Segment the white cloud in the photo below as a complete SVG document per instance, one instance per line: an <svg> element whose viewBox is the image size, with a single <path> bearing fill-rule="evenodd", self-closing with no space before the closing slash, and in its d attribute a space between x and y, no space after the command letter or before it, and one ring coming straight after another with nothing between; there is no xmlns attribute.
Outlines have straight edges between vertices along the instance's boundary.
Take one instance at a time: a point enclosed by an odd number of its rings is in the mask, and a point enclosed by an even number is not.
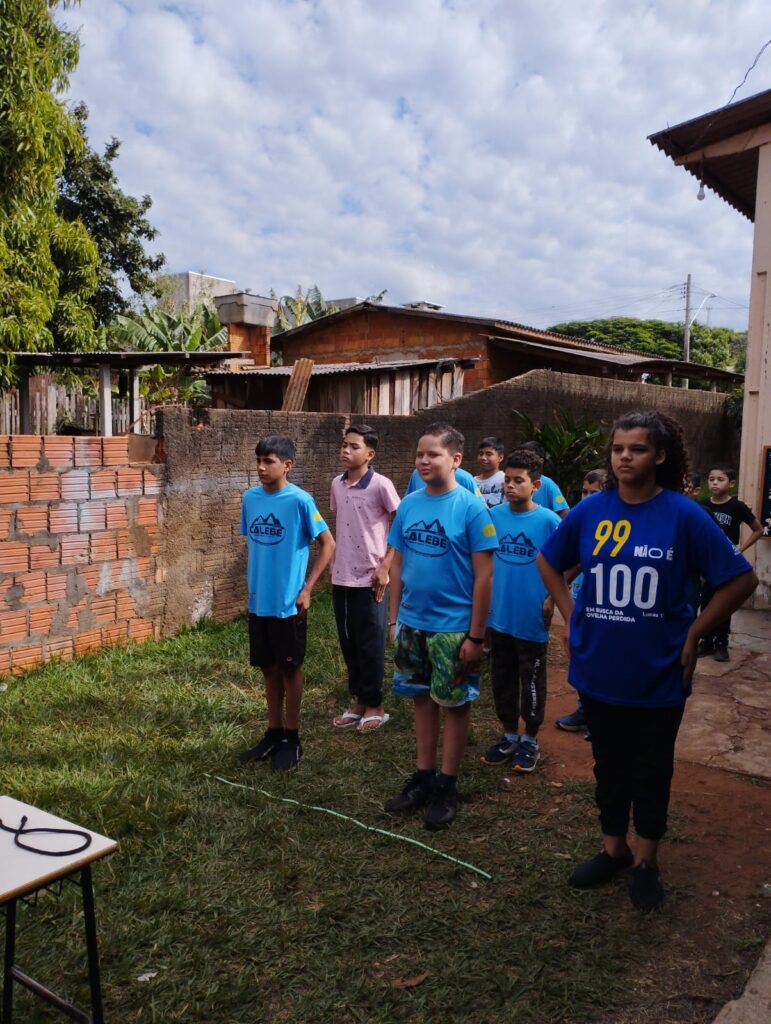
<svg viewBox="0 0 771 1024"><path fill-rule="evenodd" d="M70 94L88 103L91 144L99 147L114 134L124 142L117 167L126 191L153 196L152 219L172 270L201 269L262 293L318 283L328 297L388 291L388 302L430 297L456 311L504 316L544 327L554 321L616 312L677 318L680 299L670 288L691 272L698 286L746 305L752 232L749 223L715 197L696 203L696 183L649 144L646 135L725 104L769 32L766 5L757 0L727 4L696 0L557 2L553 0L391 0L388 5L371 0L178 0L86 0L65 19L81 28L82 58ZM710 322L743 326L747 311L716 299ZM760 61L740 96L763 90L771 77L771 48Z"/></svg>

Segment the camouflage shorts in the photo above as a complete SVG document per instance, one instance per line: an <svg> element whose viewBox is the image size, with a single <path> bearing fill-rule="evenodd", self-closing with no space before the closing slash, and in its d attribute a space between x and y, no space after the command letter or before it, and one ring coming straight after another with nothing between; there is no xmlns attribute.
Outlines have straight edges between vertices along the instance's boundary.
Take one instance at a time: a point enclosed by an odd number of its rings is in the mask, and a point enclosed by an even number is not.
<svg viewBox="0 0 771 1024"><path fill-rule="evenodd" d="M395 640L393 689L394 694L406 697L429 696L437 703L446 707L460 706L477 699L480 692L480 676L478 671L468 672L458 658L460 648L466 636L467 632L442 632L432 633L399 623Z"/></svg>

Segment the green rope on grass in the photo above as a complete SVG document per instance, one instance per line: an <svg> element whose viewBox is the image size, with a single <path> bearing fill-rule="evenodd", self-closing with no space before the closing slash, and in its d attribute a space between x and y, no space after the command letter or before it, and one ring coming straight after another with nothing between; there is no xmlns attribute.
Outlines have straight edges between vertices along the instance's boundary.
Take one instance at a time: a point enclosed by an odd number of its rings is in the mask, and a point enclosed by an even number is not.
<svg viewBox="0 0 771 1024"><path fill-rule="evenodd" d="M317 805L310 805L291 798L277 796L263 789L231 781L205 772L204 776L230 786L256 792L270 799L323 813L350 822L363 829L372 832L416 846L478 874L491 881L492 875L485 871L473 865L434 848L413 838L369 825L348 815Z"/></svg>

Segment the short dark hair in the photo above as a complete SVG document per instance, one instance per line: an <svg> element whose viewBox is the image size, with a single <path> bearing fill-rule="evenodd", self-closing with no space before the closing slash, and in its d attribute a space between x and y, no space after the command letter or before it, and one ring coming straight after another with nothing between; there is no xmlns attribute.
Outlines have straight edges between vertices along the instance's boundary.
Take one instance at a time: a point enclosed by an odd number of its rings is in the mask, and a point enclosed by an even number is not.
<svg viewBox="0 0 771 1024"><path fill-rule="evenodd" d="M366 446L377 451L379 440L379 435L373 428L366 424L352 424L343 431L343 438L350 433L353 433L361 436Z"/></svg>
<svg viewBox="0 0 771 1024"><path fill-rule="evenodd" d="M538 442L530 440L522 443L517 446L517 451L525 450L535 452L542 460L545 459L545 447Z"/></svg>
<svg viewBox="0 0 771 1024"><path fill-rule="evenodd" d="M435 436L439 438L442 446L448 450L451 454L462 453L465 441L464 435L450 424L443 421L437 421L428 425L421 431L420 436Z"/></svg>
<svg viewBox="0 0 771 1024"><path fill-rule="evenodd" d="M702 479L701 473L693 472L688 475L688 476L691 487L695 488L700 487Z"/></svg>
<svg viewBox="0 0 771 1024"><path fill-rule="evenodd" d="M255 454L258 456L276 455L282 461L290 460L294 462L296 459L296 451L295 446L291 439L282 435L270 435L260 439L255 448Z"/></svg>
<svg viewBox="0 0 771 1024"><path fill-rule="evenodd" d="M482 450L484 448L491 448L497 451L500 455L504 455L504 444L501 439L493 436L489 436L481 440L478 446L478 450Z"/></svg>
<svg viewBox="0 0 771 1024"><path fill-rule="evenodd" d="M541 479L543 468L543 458L534 451L526 448L518 448L507 457L505 462L504 469L523 469L527 471L532 481L536 481Z"/></svg>
<svg viewBox="0 0 771 1024"><path fill-rule="evenodd" d="M716 470L724 473L730 481L734 481L736 478L736 471L734 467L725 463L717 463L710 465L707 471L707 476L714 470Z"/></svg>
<svg viewBox="0 0 771 1024"><path fill-rule="evenodd" d="M604 486L607 478L607 474L605 469L599 468L587 472L584 477L584 482L591 484L599 484Z"/></svg>

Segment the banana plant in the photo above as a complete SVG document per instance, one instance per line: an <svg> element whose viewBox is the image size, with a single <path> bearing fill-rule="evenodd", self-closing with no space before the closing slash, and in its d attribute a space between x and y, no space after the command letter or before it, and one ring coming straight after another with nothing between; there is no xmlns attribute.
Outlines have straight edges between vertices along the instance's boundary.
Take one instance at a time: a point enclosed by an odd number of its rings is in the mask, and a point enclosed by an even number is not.
<svg viewBox="0 0 771 1024"><path fill-rule="evenodd" d="M523 440L536 440L545 450L544 471L558 483L571 505L580 495L582 481L587 472L603 465L608 428L586 414L576 416L563 409L554 410L552 416L554 422L537 425L527 414L516 409L512 411L520 426Z"/></svg>

